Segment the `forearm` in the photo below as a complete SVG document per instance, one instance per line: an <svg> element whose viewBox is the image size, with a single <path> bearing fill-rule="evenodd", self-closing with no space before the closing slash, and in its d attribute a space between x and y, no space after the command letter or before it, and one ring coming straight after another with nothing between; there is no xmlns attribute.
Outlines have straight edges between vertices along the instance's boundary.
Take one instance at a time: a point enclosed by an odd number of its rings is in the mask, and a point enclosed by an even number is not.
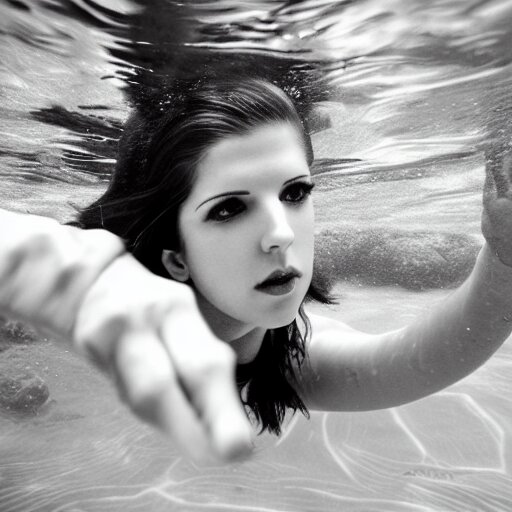
<svg viewBox="0 0 512 512"><path fill-rule="evenodd" d="M417 383L410 392L425 395L443 388L466 376L480 366L496 351L512 332L512 268L502 264L491 252L488 246L483 246L471 275L463 285L433 308L427 315L400 332L399 338L405 341L400 348L407 353L406 360L411 371L416 375Z"/></svg>
<svg viewBox="0 0 512 512"><path fill-rule="evenodd" d="M44 328L60 336L69 338L82 300L86 292L102 271L118 256L124 252L124 246L119 238L103 230L93 230L85 231L62 225L51 219L37 216L18 214L0 209L0 232L3 240L0 249L0 312L29 322L38 327Z"/></svg>

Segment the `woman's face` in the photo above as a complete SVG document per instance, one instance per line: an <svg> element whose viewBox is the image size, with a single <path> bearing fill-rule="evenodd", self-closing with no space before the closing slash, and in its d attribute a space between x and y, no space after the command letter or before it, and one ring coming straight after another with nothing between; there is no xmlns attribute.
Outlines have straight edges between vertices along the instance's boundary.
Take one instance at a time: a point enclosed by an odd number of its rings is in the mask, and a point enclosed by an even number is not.
<svg viewBox="0 0 512 512"><path fill-rule="evenodd" d="M188 198L181 206L179 224L182 248L179 254L193 282L200 306L207 319L216 326L237 327L243 331L259 327L267 329L287 325L293 321L310 285L312 275L314 244L314 212L310 193L312 188L309 167L296 129L287 123L266 124L244 135L229 137L215 144L200 162L197 171L197 179ZM273 273L274 280L264 283Z"/></svg>

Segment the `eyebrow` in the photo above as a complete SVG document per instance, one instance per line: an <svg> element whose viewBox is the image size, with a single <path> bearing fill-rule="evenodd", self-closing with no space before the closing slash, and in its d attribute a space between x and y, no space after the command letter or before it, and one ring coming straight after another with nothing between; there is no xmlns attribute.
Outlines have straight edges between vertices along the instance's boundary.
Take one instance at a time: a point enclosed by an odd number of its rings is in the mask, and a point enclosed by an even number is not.
<svg viewBox="0 0 512 512"><path fill-rule="evenodd" d="M200 203L196 209L196 211L204 204L213 200L221 197L225 197L241 195L250 195L250 192L246 190L234 190L236 191L231 191L215 195L211 197ZM310 177L310 174L305 174L290 179L284 182L282 186L286 186L289 183L306 177Z"/></svg>

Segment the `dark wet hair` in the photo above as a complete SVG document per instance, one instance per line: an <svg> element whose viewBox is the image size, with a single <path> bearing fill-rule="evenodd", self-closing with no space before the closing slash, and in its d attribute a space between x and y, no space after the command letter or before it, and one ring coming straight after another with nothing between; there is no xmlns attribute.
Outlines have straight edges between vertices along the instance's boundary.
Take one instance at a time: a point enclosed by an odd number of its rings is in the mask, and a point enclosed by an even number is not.
<svg viewBox="0 0 512 512"><path fill-rule="evenodd" d="M214 144L230 136L244 134L259 126L271 123L287 122L295 127L309 165L313 159L311 140L291 100L284 91L269 82L257 78L233 81L199 81L189 85L185 93L167 96L160 101L154 111L145 112L135 111L127 121L119 146L118 161L108 189L97 201L81 211L76 224L85 229L102 227L123 238L129 251L152 272L166 278L170 277L161 260L163 249L180 250L178 215L180 206L189 195L193 186L199 161ZM279 434L287 409L299 410L308 416L307 408L294 388L294 364L300 367L306 355L305 343L310 333L310 324L301 304L299 315L303 323L302 332L295 319L291 325L269 331L256 358L251 364L238 366L237 379L244 403L264 430ZM305 299L328 303L333 301L313 279Z"/></svg>

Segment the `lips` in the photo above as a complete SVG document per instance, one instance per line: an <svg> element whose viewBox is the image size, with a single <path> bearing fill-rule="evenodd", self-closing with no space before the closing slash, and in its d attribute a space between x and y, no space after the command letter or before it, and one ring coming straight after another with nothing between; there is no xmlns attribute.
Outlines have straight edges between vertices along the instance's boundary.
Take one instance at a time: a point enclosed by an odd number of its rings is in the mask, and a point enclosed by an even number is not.
<svg viewBox="0 0 512 512"><path fill-rule="evenodd" d="M262 290L267 289L271 287L279 286L287 283L295 278L300 278L302 275L298 270L292 267L289 267L283 270L277 270L271 273L265 280L258 284L254 288Z"/></svg>

